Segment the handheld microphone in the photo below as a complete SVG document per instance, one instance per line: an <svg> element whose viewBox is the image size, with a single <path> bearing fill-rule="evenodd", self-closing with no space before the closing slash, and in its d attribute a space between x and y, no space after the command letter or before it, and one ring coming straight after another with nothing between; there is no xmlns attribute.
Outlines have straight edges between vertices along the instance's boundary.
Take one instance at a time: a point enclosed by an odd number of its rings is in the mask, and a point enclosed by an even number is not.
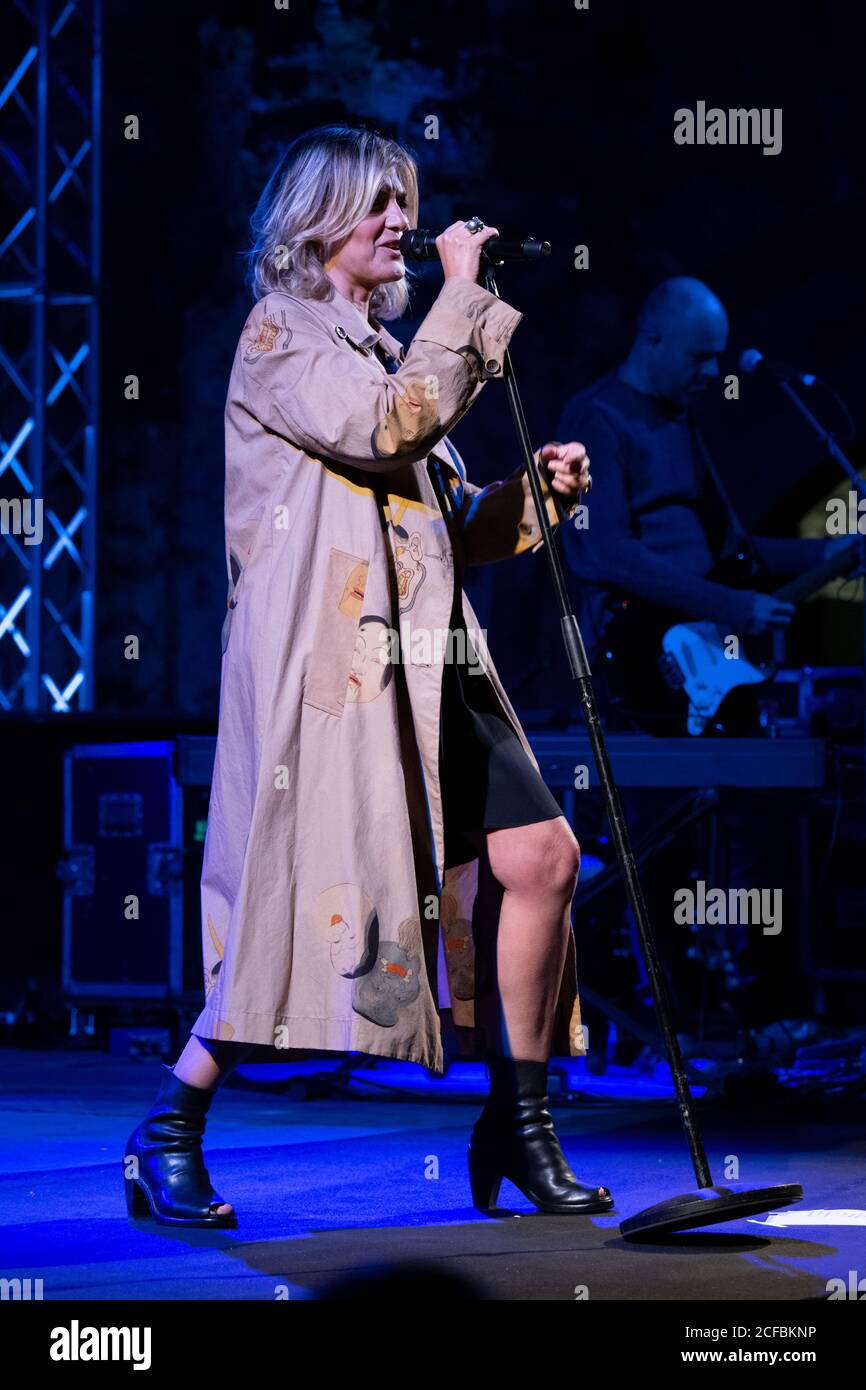
<svg viewBox="0 0 866 1390"><path fill-rule="evenodd" d="M819 380L815 375L775 360L765 358L761 352L753 348L742 351L738 364L741 371L747 374L751 374L757 370L764 371L782 380L792 380L805 387L811 387Z"/></svg>
<svg viewBox="0 0 866 1390"><path fill-rule="evenodd" d="M550 255L551 247L549 242L530 237L518 239L494 237L487 240L483 246L482 256L496 264L512 261L534 260ZM408 230L400 236L400 250L405 258L416 260L431 260L439 258L435 240L439 233L428 229L417 228Z"/></svg>

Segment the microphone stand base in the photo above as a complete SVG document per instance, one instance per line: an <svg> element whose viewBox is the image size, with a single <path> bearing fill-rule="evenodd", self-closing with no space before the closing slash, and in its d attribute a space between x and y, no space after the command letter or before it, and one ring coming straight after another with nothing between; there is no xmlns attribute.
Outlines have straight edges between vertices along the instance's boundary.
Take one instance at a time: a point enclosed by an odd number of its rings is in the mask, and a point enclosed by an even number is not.
<svg viewBox="0 0 866 1390"><path fill-rule="evenodd" d="M784 1184L738 1192L723 1187L713 1186L678 1195L640 1211L620 1223L619 1229L624 1238L632 1241L651 1240L683 1230L734 1221L757 1213L770 1211L802 1200L803 1190L800 1184Z"/></svg>

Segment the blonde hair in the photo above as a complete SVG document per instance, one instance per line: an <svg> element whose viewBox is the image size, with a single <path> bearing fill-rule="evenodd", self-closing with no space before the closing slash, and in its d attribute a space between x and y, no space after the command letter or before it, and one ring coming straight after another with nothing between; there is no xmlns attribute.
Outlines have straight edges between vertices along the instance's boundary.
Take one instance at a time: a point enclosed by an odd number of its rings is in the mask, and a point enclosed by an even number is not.
<svg viewBox="0 0 866 1390"><path fill-rule="evenodd" d="M323 267L337 244L347 237L370 210L384 182L399 183L406 196L406 213L411 226L417 225L418 207L417 164L412 154L396 142L364 127L333 125L314 128L294 140L285 151L266 184L251 220L254 242L247 255L248 281L256 300L276 290L318 300L329 299L334 288ZM406 278L376 287L370 299L370 311L382 319L398 318L408 305L409 289Z"/></svg>

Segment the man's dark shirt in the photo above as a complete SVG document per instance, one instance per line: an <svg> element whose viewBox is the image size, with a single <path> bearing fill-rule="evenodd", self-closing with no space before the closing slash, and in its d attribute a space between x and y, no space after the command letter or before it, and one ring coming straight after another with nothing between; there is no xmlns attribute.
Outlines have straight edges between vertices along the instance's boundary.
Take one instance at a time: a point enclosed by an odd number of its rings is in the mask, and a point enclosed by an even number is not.
<svg viewBox="0 0 866 1390"><path fill-rule="evenodd" d="M593 488L587 502L589 523L585 530L565 525L563 547L568 562L579 582L576 593L584 639L592 656L600 636L609 593L626 592L679 614L682 618L711 620L740 635L746 631L752 609L752 597L706 579L718 559L736 547L738 537L694 439L689 411L644 394L620 379L615 370L571 398L563 411L556 437L562 441L580 440L590 454ZM818 561L814 543L751 538L756 552L768 568L782 573L796 571Z"/></svg>

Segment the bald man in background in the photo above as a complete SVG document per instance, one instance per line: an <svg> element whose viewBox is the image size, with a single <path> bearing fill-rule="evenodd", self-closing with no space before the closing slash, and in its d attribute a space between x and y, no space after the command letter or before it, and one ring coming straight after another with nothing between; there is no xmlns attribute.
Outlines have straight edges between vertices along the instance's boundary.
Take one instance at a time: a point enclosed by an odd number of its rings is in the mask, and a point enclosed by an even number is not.
<svg viewBox="0 0 866 1390"><path fill-rule="evenodd" d="M723 305L709 287L694 278L677 277L659 284L641 306L635 338L627 358L617 368L571 398L563 411L556 437L582 440L592 460L593 492L587 500L589 524L586 530L565 529L564 553L579 581L581 628L591 658L598 646L610 595L625 592L690 619L710 620L743 637L789 626L794 610L791 605L754 590L734 589L706 578L718 561L736 550L740 540L697 443L693 409L719 376L719 358L728 344L728 320ZM782 578L815 566L832 547L818 541L750 536L751 551L769 574Z"/></svg>

